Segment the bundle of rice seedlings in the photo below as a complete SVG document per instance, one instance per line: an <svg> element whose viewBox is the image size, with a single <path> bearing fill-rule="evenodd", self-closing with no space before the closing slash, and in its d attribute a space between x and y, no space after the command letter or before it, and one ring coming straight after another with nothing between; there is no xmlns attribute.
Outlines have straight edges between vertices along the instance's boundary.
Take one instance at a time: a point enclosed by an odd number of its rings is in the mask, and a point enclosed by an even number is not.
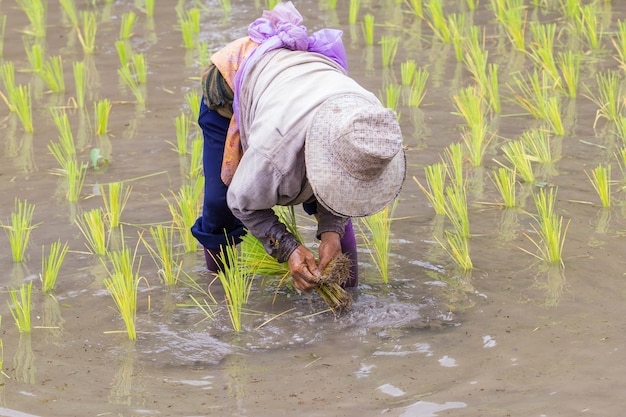
<svg viewBox="0 0 626 417"><path fill-rule="evenodd" d="M352 297L342 286L348 280L350 272L351 260L344 254L342 254L328 264L321 277L318 281L318 285L315 289L322 299L328 306L334 314L338 314L350 308L352 304Z"/></svg>

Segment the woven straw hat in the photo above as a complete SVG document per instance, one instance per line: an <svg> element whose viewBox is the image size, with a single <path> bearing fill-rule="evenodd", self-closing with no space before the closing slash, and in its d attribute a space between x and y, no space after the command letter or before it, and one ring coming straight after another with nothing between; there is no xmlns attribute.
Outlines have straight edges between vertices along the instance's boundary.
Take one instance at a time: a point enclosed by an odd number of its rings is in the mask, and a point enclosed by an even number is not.
<svg viewBox="0 0 626 417"><path fill-rule="evenodd" d="M308 180L318 201L334 214L346 217L361 217L373 214L383 209L397 197L404 181L406 165L402 144L402 136L396 114L391 110L360 95L347 94L333 97L325 101L317 111L308 130L305 145L305 157Z"/></svg>

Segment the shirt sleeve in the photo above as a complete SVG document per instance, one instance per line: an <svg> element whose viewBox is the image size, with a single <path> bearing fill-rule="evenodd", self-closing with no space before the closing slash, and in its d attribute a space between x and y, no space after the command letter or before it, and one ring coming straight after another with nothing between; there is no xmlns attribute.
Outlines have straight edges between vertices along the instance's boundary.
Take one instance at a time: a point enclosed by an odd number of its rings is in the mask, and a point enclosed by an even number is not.
<svg viewBox="0 0 626 417"><path fill-rule="evenodd" d="M318 226L316 238L321 239L321 235L326 232L335 232L339 234L340 238L342 238L345 232L345 228L349 218L337 216L332 213L326 209L323 205L318 202L317 206L318 214Z"/></svg>

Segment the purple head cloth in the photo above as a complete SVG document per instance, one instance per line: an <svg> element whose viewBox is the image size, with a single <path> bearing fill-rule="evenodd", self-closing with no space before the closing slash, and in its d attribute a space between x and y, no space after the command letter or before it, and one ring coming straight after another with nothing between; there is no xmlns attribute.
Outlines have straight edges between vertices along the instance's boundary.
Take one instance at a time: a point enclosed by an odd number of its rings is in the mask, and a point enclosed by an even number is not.
<svg viewBox="0 0 626 417"><path fill-rule="evenodd" d="M334 29L323 29L314 33L309 37L305 26L301 25L303 18L291 1L278 3L271 11L264 11L261 18L257 19L249 25L248 32L251 39L261 45L245 59L235 77L234 83L235 87L233 105L234 114L237 122L239 121L239 91L248 68L252 67L267 52L280 48L293 50L315 52L326 56L332 59L340 65L347 71L347 59L345 49L341 39L343 31Z"/></svg>

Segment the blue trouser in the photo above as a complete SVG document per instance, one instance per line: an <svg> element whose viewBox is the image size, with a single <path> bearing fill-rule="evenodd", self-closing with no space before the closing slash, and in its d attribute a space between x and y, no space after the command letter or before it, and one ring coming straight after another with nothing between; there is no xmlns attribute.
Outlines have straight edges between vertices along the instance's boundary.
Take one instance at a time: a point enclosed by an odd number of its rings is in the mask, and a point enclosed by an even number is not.
<svg viewBox="0 0 626 417"><path fill-rule="evenodd" d="M198 123L202 130L204 138L203 155L203 165L205 181L204 190L204 201L201 215L191 229L192 234L205 248L219 252L220 247L226 245L227 241L239 243L241 236L245 233L243 223L233 215L226 202L227 187L223 182L220 177L226 136L230 120L222 116L216 111L209 110L202 98L198 119Z"/></svg>

